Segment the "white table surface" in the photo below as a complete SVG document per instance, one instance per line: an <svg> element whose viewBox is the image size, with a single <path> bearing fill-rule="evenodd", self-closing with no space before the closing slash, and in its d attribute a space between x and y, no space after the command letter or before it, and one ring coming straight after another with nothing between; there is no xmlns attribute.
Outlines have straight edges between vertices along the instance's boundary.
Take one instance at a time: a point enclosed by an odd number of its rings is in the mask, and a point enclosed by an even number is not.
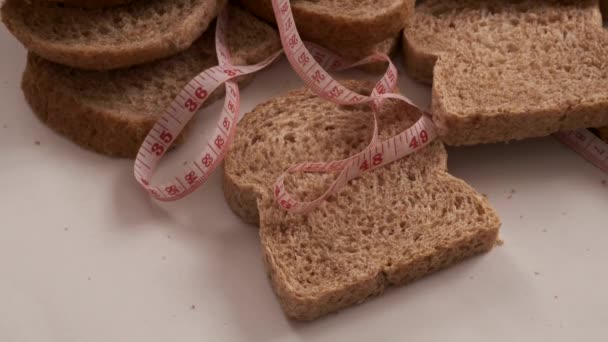
<svg viewBox="0 0 608 342"><path fill-rule="evenodd" d="M550 137L517 143L450 149L449 160L450 171L487 195L503 220L501 235L505 243L488 254L470 260L404 287L389 290L384 296L311 323L294 323L285 319L264 273L256 228L242 223L229 209L222 196L219 172L200 190L181 202L160 205L150 201L132 178L132 161L107 158L80 148L43 125L29 110L19 88L26 51L1 27L0 34L0 342L43 341L314 341L541 341L607 340L608 334L608 195L607 176ZM260 102L301 84L284 61L261 73L243 93L243 110L247 111ZM430 91L401 75L401 87L423 106L429 102ZM169 157L164 165L174 165L197 147L195 141ZM215 119L218 104L201 114ZM199 131L204 131L206 120L198 120Z"/></svg>

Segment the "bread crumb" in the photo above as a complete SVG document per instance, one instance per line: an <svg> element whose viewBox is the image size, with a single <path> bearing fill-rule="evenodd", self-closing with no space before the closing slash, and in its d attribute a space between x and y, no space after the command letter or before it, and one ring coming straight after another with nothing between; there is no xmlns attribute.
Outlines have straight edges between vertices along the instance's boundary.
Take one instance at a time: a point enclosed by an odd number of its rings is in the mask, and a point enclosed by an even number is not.
<svg viewBox="0 0 608 342"><path fill-rule="evenodd" d="M167 239L172 239L171 235L168 234L167 237Z"/></svg>
<svg viewBox="0 0 608 342"><path fill-rule="evenodd" d="M36 145L40 145L41 144L40 141L35 141L34 144Z"/></svg>
<svg viewBox="0 0 608 342"><path fill-rule="evenodd" d="M91 281L92 278L89 276L87 278L88 281Z"/></svg>
<svg viewBox="0 0 608 342"><path fill-rule="evenodd" d="M539 276L540 274L540 272L536 271L534 273L535 276Z"/></svg>
<svg viewBox="0 0 608 342"><path fill-rule="evenodd" d="M516 192L516 191L515 189L511 189L511 190L507 198L510 199L511 199Z"/></svg>
<svg viewBox="0 0 608 342"><path fill-rule="evenodd" d="M608 181L605 179L604 178L601 182L602 185L604 186L608 186Z"/></svg>
<svg viewBox="0 0 608 342"><path fill-rule="evenodd" d="M520 219L523 219L525 217L522 215L520 215Z"/></svg>
<svg viewBox="0 0 608 342"><path fill-rule="evenodd" d="M501 239L497 239L495 243L496 246L500 246L504 245L504 241Z"/></svg>
<svg viewBox="0 0 608 342"><path fill-rule="evenodd" d="M546 233L548 230L545 228L543 228L542 231L544 233Z"/></svg>
<svg viewBox="0 0 608 342"><path fill-rule="evenodd" d="M555 294L554 299L557 300L558 298L557 294L556 296Z"/></svg>
<svg viewBox="0 0 608 342"><path fill-rule="evenodd" d="M161 258L162 260L166 260L166 256L162 256Z"/></svg>
<svg viewBox="0 0 608 342"><path fill-rule="evenodd" d="M191 305L190 309L191 307L191 310L195 310L196 309L196 305L192 304L194 305Z"/></svg>
<svg viewBox="0 0 608 342"><path fill-rule="evenodd" d="M6 129L8 126L5 124L3 124L3 128Z"/></svg>
<svg viewBox="0 0 608 342"><path fill-rule="evenodd" d="M68 231L70 229L68 227L64 227L64 231Z"/></svg>

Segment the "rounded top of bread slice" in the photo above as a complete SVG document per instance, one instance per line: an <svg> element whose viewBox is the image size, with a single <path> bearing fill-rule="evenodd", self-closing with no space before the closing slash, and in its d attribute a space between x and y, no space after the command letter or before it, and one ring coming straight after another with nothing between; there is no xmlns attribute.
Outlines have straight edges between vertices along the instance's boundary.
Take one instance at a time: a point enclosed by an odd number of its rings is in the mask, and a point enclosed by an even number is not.
<svg viewBox="0 0 608 342"><path fill-rule="evenodd" d="M7 0L2 7L2 19L8 28L25 46L29 50L49 60L76 68L98 70L105 70L126 67L144 63L170 56L186 49L205 31L222 6L224 0L138 0L122 6L99 9L86 9L67 7L51 2L28 2L20 0Z"/></svg>
<svg viewBox="0 0 608 342"><path fill-rule="evenodd" d="M45 1L56 2L64 4L68 6L83 8L97 8L110 7L125 4L135 0L37 0L40 1Z"/></svg>
<svg viewBox="0 0 608 342"><path fill-rule="evenodd" d="M338 53L341 48L353 45L358 46L363 42L368 45L380 42L396 35L404 26L407 18L413 13L414 0L359 0L355 1L347 0L321 0L317 1L303 0L293 0L291 3L296 25L301 36L305 39L313 41L330 49L336 44ZM241 0L242 4L253 13L269 21L274 21L274 14L270 0Z"/></svg>
<svg viewBox="0 0 608 342"><path fill-rule="evenodd" d="M272 187L277 177L286 169L294 163L339 160L350 156L365 148L371 139L372 127L372 111L368 105L342 106L320 99L308 89L298 89L259 105L250 113L246 114L239 124L239 129L225 161L225 172L228 182L240 189L247 189L258 198L273 198ZM387 138L398 133L412 124L420 113L401 102L390 100L384 105L378 123L384 128L380 133L382 138ZM426 158L425 165L446 169L446 156L440 143L436 143L408 159ZM257 208L255 200L238 210L247 222L257 223ZM369 94L374 84L370 82L348 81L342 83L350 89L361 94ZM310 198L314 193L310 192L305 195Z"/></svg>

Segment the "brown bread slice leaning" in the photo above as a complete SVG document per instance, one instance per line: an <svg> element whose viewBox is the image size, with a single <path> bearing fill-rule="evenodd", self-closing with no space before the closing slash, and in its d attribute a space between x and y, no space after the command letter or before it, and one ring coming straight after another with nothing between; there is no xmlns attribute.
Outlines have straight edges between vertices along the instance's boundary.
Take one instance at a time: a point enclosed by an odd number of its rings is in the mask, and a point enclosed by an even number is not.
<svg viewBox="0 0 608 342"><path fill-rule="evenodd" d="M563 130L602 126L608 124L608 46L608 32L603 30L597 0L570 1L494 0L481 1L465 0L428 0L421 3L404 30L404 50L407 68L415 77L428 81L433 77L432 109L435 122L446 143L454 145L500 142L547 135Z"/></svg>
<svg viewBox="0 0 608 342"><path fill-rule="evenodd" d="M297 28L302 38L319 44L339 53L341 49L356 46L369 46L394 37L400 32L413 10L415 0L367 0L354 2L347 0L321 0L317 1L303 0L292 0L291 4ZM274 14L270 0L240 0L243 6L256 15L270 22L275 22Z"/></svg>
<svg viewBox="0 0 608 342"><path fill-rule="evenodd" d="M414 154L366 174L350 182L338 194L307 215L288 214L277 207L271 194L274 181L283 170L294 163L345 158L365 147L372 131L371 113L368 106L339 106L320 99L309 90L299 89L261 104L243 118L239 124L235 140L225 161L224 192L230 206L244 221L259 225L265 264L275 291L287 316L299 320L310 320L380 295L387 286L404 284L458 262L467 257L488 251L494 246L500 226L498 217L485 198L464 182L448 174L446 165L447 155L442 143L437 141ZM409 126L421 113L401 103L388 102L379 115L379 126L382 137L392 136ZM286 186L302 198L312 198L325 189L327 176L309 174L286 180ZM374 84L352 81L343 84L356 91L367 94Z"/></svg>
<svg viewBox="0 0 608 342"><path fill-rule="evenodd" d="M49 126L82 146L107 155L127 157L134 157L148 132L181 88L195 76L207 68L217 65L214 43L214 29L210 29L187 50L170 58L131 68L106 71L85 71L71 68L47 61L31 53L23 76L22 87L26 98L35 113ZM250 64L262 61L280 48L278 34L268 25L238 8L230 8L230 23L236 28L228 32L228 43L235 64ZM216 98L222 94L224 87L220 87L211 97Z"/></svg>
<svg viewBox="0 0 608 342"><path fill-rule="evenodd" d="M6 0L2 7L2 19L7 27L27 49L46 59L62 64L82 69L103 70L121 68L144 63L170 56L186 49L203 33L226 1L223 0L138 0L126 5L101 9L84 9L61 6L51 2L29 2L21 0Z"/></svg>
<svg viewBox="0 0 608 342"><path fill-rule="evenodd" d="M40 1L52 1L64 4L70 6L74 7L87 8L97 8L110 7L125 4L135 0L37 0Z"/></svg>

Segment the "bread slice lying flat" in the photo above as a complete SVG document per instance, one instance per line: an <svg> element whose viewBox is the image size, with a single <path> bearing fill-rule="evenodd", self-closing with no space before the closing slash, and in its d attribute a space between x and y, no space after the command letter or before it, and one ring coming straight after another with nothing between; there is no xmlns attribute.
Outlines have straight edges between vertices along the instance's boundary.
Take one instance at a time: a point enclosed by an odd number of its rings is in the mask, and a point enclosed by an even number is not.
<svg viewBox="0 0 608 342"><path fill-rule="evenodd" d="M608 46L608 33L601 27L601 17L596 0L582 1L519 1L427 0L418 6L415 14L404 30L404 47L407 69L417 78L429 81L434 72L432 107L435 122L446 143L456 145L498 142L548 135L563 130L608 125Z"/></svg>
<svg viewBox="0 0 608 342"><path fill-rule="evenodd" d="M97 8L110 7L125 4L134 0L36 0L39 1L53 1L65 4L66 5L74 7L87 8Z"/></svg>
<svg viewBox="0 0 608 342"><path fill-rule="evenodd" d="M347 0L321 0L317 1L303 0L292 0L291 4L297 28L300 34L304 39L312 41L340 53L340 49L364 44L368 46L396 36L404 26L406 20L412 12L415 0L367 0L354 2ZM246 8L256 15L270 22L275 22L272 6L270 0L239 0Z"/></svg>
<svg viewBox="0 0 608 342"><path fill-rule="evenodd" d="M204 32L223 5L226 0L138 0L123 6L92 10L61 6L55 3L46 1L29 2L21 0L6 0L2 8L2 19L10 31L31 51L53 62L83 69L104 70L131 66L144 63L170 56L186 49Z"/></svg>
<svg viewBox="0 0 608 342"><path fill-rule="evenodd" d="M107 155L127 157L134 157L148 132L181 88L195 76L207 68L217 65L214 43L214 29L210 29L186 51L167 59L126 69L107 71L86 71L74 69L50 62L30 53L23 77L22 86L26 98L35 113L48 125L82 146ZM235 64L247 64L259 62L281 48L278 34L271 27L245 12L236 8L231 8L231 22L235 29L228 32L228 42ZM217 97L223 93L224 87L220 87L211 97Z"/></svg>
<svg viewBox="0 0 608 342"><path fill-rule="evenodd" d="M224 192L230 207L247 222L259 224L264 259L274 289L286 314L292 319L311 320L381 294L387 286L404 284L469 257L490 250L495 244L500 224L498 217L485 198L462 181L448 174L446 168L447 153L439 141L418 152L353 180L337 194L308 215L289 214L276 207L271 189L278 175L293 163L345 158L365 147L372 131L371 111L365 106L340 106L321 100L307 89L294 91L260 105L244 117L239 124L236 138L225 161ZM389 137L408 127L420 113L400 103L391 102L385 106L379 116L381 136ZM323 191L329 175L306 175L287 179L286 185L292 192L309 199ZM367 94L374 84L350 81L345 83L349 88Z"/></svg>

